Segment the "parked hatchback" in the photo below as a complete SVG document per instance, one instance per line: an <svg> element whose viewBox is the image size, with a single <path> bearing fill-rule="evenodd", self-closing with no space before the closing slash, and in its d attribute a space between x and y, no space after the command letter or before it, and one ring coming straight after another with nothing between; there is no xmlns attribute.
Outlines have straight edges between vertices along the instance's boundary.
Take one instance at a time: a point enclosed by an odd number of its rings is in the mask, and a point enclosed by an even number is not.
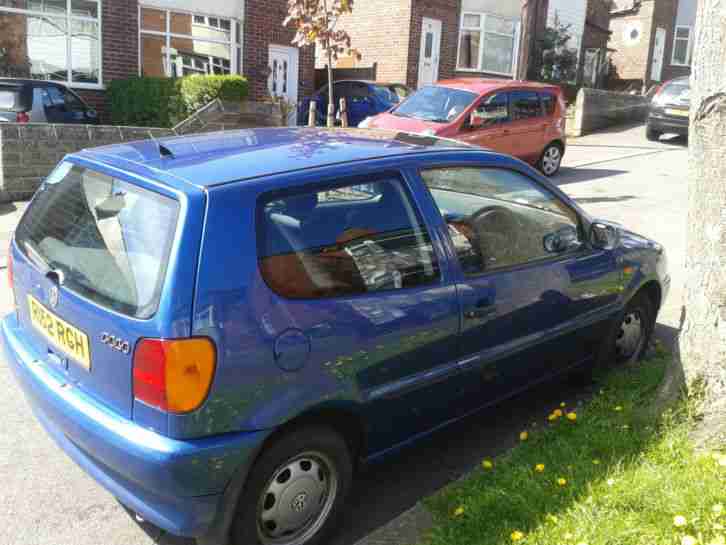
<svg viewBox="0 0 726 545"><path fill-rule="evenodd" d="M373 82L362 80L341 80L335 82L333 88L335 100L335 109L336 117L339 121L340 110L339 102L342 97L346 100L349 126L356 127L365 119L390 109L410 94L410 90L402 84ZM326 84L311 97L302 101L298 113L298 120L300 124L307 125L309 117L310 102L316 102L316 123L321 126L326 125L328 98L328 88Z"/></svg>
<svg viewBox="0 0 726 545"><path fill-rule="evenodd" d="M366 120L360 127L393 129L451 138L515 156L537 167L549 177L559 172L566 146L565 127L566 107L561 89L557 86L520 81L463 78L454 80L446 80L419 90L398 106L387 112Z"/></svg>
<svg viewBox="0 0 726 545"><path fill-rule="evenodd" d="M0 122L76 124L98 124L98 117L96 111L90 107L72 90L61 84L47 81L0 78Z"/></svg>
<svg viewBox="0 0 726 545"><path fill-rule="evenodd" d="M688 136L689 130L690 96L690 80L688 76L669 81L658 87L651 101L646 128L646 138L651 141L658 141L664 133L674 133L681 136Z"/></svg>
<svg viewBox="0 0 726 545"><path fill-rule="evenodd" d="M279 128L121 144L69 155L47 178L22 217L10 246L8 271L17 308L0 325L7 360L42 425L68 455L133 512L173 534L238 544L317 545L335 527L356 469L442 426L551 377L612 360L629 361L642 356L670 282L661 246L611 223L594 220L532 168L509 157L448 141L380 131Z"/></svg>

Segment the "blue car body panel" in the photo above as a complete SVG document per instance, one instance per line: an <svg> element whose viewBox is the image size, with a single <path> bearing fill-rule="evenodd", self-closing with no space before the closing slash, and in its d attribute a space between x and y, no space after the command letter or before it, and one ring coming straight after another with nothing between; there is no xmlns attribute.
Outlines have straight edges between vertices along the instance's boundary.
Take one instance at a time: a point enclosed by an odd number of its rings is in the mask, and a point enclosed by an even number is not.
<svg viewBox="0 0 726 545"><path fill-rule="evenodd" d="M363 81L346 81L337 81L336 83L355 83L361 85L365 85L368 89L369 96L365 100L348 102L347 107L349 127L356 127L365 119L387 111L397 105L401 101L396 94L391 94L391 101L374 91L375 83ZM312 96L302 100L298 109L298 124L307 125L311 101L316 104L316 124L325 127L327 114L328 98L327 87L318 91ZM337 115L339 111L339 106L337 103L335 110Z"/></svg>
<svg viewBox="0 0 726 545"><path fill-rule="evenodd" d="M179 217L159 307L151 319L137 320L106 311L79 296L64 292L58 312L94 338L109 330L130 339L208 336L217 344L217 369L208 398L199 409L184 415L168 414L132 399L130 356L99 352L93 357L105 359L95 375L55 366L43 339L29 327L24 294L19 297L16 311L2 321L2 339L8 361L42 424L65 452L131 509L169 532L184 536L223 535L248 470L268 437L285 424L307 413L334 412L360 424L365 440L361 457L374 460L448 423L557 374L592 361L614 318L645 284L654 283L664 299L669 285L664 254L658 244L623 230L619 247L604 251L584 245L579 252L472 278L464 275L448 233L447 225L418 174L424 168L474 165L515 170L529 177L578 213L584 234L592 220L568 197L523 162L509 157L430 138L365 131L260 129L116 145L78 153L66 159L170 197L179 203ZM258 268L258 204L271 196L311 185L322 190L338 185L364 183L381 175L399 180L426 228L440 272L439 281L414 288L323 299L286 299L268 287ZM15 294L36 293L40 299L48 286L14 243Z"/></svg>

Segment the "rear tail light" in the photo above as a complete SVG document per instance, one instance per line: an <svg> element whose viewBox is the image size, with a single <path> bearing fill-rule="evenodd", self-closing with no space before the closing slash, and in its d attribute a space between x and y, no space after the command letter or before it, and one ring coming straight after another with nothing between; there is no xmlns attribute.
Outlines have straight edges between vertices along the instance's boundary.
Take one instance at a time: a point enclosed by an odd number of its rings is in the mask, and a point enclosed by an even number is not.
<svg viewBox="0 0 726 545"><path fill-rule="evenodd" d="M210 338L193 338L177 340L144 339L139 342L136 348L133 361L133 386L135 399L170 413L187 413L198 409L206 399L215 373L216 363L216 347Z"/></svg>
<svg viewBox="0 0 726 545"><path fill-rule="evenodd" d="M30 122L30 118L27 112L17 112L16 115L16 122L19 123L28 123Z"/></svg>

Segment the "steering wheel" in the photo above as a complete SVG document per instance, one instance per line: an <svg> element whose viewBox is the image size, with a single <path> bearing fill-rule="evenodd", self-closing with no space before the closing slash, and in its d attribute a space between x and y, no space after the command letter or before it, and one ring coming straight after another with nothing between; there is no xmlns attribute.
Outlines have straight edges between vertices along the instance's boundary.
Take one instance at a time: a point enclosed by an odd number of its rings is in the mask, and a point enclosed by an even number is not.
<svg viewBox="0 0 726 545"><path fill-rule="evenodd" d="M501 267L515 263L519 254L519 248L521 240L521 228L520 223L516 215L505 207L495 205L482 208L473 214L469 220L475 234L475 249L479 254L485 270L491 267Z"/></svg>

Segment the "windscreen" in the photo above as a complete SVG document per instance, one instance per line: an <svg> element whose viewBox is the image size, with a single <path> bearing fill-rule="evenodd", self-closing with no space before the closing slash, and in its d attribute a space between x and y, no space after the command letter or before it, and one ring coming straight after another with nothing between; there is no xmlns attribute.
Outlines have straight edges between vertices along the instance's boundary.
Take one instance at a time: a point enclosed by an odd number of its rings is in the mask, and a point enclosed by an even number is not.
<svg viewBox="0 0 726 545"><path fill-rule="evenodd" d="M87 168L64 162L48 177L34 198L16 231L16 241L21 251L43 272L56 271L65 287L102 306L136 318L149 318L156 312L177 223L178 203L174 200Z"/></svg>
<svg viewBox="0 0 726 545"><path fill-rule="evenodd" d="M435 86L427 86L412 95L393 111L394 116L409 117L431 122L446 123L451 122L468 108L478 96L467 91Z"/></svg>

